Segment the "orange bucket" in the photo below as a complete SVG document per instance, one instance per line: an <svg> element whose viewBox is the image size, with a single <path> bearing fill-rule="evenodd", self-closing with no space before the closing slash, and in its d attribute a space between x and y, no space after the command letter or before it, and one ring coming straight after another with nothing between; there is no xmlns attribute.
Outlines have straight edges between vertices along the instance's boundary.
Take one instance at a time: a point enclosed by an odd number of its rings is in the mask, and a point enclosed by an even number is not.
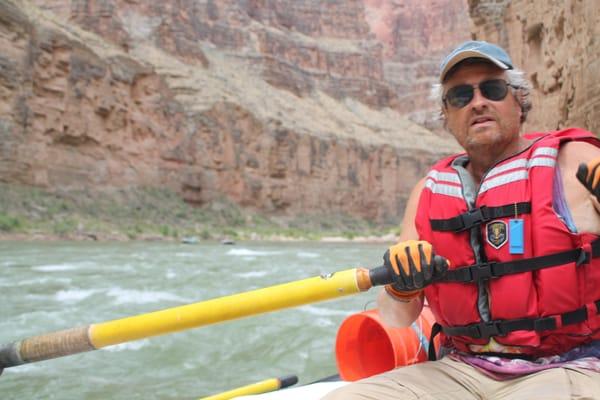
<svg viewBox="0 0 600 400"><path fill-rule="evenodd" d="M369 310L349 316L341 324L336 337L336 344L335 348L338 371L342 379L348 381L354 381L393 369L398 366L408 365L426 361L429 341L432 326L435 320L429 308L425 306L420 316L409 328L394 328L387 325L382 321L376 309ZM438 345L436 340L436 349Z"/></svg>

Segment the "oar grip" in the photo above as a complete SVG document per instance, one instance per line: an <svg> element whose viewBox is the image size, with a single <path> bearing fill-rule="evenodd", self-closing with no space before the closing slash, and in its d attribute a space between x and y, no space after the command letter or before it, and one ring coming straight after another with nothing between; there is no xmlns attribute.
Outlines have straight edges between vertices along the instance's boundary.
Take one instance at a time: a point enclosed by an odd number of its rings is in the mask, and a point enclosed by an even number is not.
<svg viewBox="0 0 600 400"><path fill-rule="evenodd" d="M32 337L0 347L0 369L19 365L31 362L40 361L59 357L93 350L95 349L91 343L88 336L89 326L84 326Z"/></svg>
<svg viewBox="0 0 600 400"><path fill-rule="evenodd" d="M376 267L369 270L369 276L372 286L379 286L393 283L394 279L392 274L386 266L382 265L383 266Z"/></svg>

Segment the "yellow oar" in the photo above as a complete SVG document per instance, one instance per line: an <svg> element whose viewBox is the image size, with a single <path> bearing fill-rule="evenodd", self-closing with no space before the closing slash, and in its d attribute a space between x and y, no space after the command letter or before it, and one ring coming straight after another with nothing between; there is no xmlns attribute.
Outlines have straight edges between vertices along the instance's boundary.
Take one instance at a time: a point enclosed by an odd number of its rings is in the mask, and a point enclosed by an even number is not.
<svg viewBox="0 0 600 400"><path fill-rule="evenodd" d="M197 400L229 400L241 396L265 393L277 390L291 386L298 382L297 376L293 375L279 378L273 378L262 381L217 394L199 399Z"/></svg>
<svg viewBox="0 0 600 400"><path fill-rule="evenodd" d="M139 315L31 337L6 345L0 346L0 369L43 360L94 350L108 346L235 319L345 296L368 290L373 286L392 282L389 273L383 266L370 270L363 268L354 268L334 273L278 285L191 304Z"/></svg>

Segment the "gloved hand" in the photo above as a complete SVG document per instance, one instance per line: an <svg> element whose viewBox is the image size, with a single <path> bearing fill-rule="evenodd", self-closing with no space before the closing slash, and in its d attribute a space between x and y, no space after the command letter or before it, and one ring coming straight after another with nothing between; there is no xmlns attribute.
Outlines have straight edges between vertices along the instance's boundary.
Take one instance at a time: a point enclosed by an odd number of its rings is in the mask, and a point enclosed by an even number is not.
<svg viewBox="0 0 600 400"><path fill-rule="evenodd" d="M393 274L395 282L385 287L386 291L391 295L396 298L409 300L418 296L422 290L436 278L442 277L448 269L448 264L447 260L440 256L436 256L433 251L431 244L425 241L409 240L397 244L389 248L384 255L384 264Z"/></svg>
<svg viewBox="0 0 600 400"><path fill-rule="evenodd" d="M581 163L578 168L576 175L577 178L588 190L591 193L600 201L600 158L596 158L585 164L586 163Z"/></svg>

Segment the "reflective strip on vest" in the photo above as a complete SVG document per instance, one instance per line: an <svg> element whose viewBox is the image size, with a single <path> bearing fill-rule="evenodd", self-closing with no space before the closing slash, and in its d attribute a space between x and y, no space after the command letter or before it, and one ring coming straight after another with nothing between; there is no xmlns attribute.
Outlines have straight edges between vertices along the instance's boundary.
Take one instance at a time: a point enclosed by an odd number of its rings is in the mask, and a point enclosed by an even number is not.
<svg viewBox="0 0 600 400"><path fill-rule="evenodd" d="M459 177L457 173L441 172L440 172L436 170L432 170L427 174L427 178L430 178L437 182L448 182L457 184L461 184L460 178Z"/></svg>
<svg viewBox="0 0 600 400"><path fill-rule="evenodd" d="M489 171L486 176L486 180L487 179L513 169L518 169L527 167L527 159L519 159L507 163L503 165L496 167Z"/></svg>
<svg viewBox="0 0 600 400"><path fill-rule="evenodd" d="M536 157L537 156L546 156L556 158L558 154L558 150L556 148L548 147L540 147L533 151L532 158Z"/></svg>
<svg viewBox="0 0 600 400"><path fill-rule="evenodd" d="M461 186L456 186L462 184L457 173L445 172L441 172L436 170L432 170L427 174L427 178L424 187L436 194L441 194L459 198L463 198ZM452 184L446 184L441 182L446 182Z"/></svg>
<svg viewBox="0 0 600 400"><path fill-rule="evenodd" d="M537 166L550 167L554 167L556 163L556 159L553 158L543 157L532 158L528 163L528 168L534 167Z"/></svg>
<svg viewBox="0 0 600 400"><path fill-rule="evenodd" d="M521 159L515 160L491 169L488 173L485 180L480 187L479 194L483 193L490 189L507 184L522 180L528 179L528 169L535 167L550 167L554 168L556 164L556 157L558 153L557 149L546 147L540 147L534 151L530 159ZM516 170L510 173L502 174L502 173L511 170Z"/></svg>
<svg viewBox="0 0 600 400"><path fill-rule="evenodd" d="M462 191L461 187L457 186L443 184L437 183L430 179L427 179L425 183L425 188L429 189L432 193L445 195L455 197L462 199L463 198Z"/></svg>
<svg viewBox="0 0 600 400"><path fill-rule="evenodd" d="M528 171L524 169L501 175L491 179L486 179L480 188L479 193L483 193L490 189L507 184L522 180L526 180L528 177Z"/></svg>

